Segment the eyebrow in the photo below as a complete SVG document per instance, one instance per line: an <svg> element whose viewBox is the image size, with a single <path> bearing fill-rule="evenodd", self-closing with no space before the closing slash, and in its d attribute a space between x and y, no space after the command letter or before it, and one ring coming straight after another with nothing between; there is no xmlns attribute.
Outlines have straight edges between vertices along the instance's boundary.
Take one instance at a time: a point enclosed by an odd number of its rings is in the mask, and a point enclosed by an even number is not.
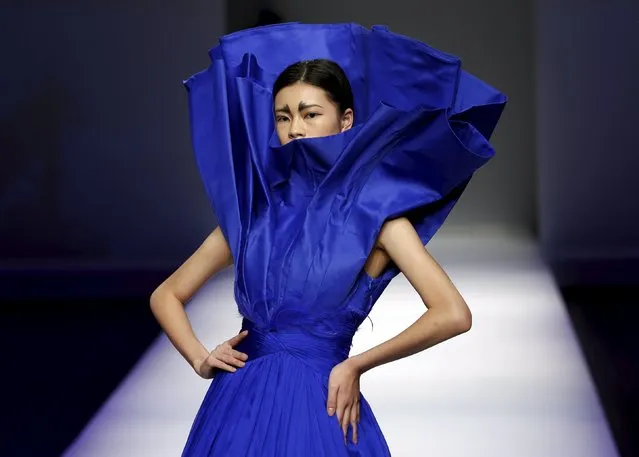
<svg viewBox="0 0 639 457"><path fill-rule="evenodd" d="M302 101L298 104L298 110L301 111L305 109L307 109L311 107L316 107L323 108L321 105L317 104L307 104ZM275 109L275 113L282 112L289 114L292 114L288 104L283 106L282 106Z"/></svg>

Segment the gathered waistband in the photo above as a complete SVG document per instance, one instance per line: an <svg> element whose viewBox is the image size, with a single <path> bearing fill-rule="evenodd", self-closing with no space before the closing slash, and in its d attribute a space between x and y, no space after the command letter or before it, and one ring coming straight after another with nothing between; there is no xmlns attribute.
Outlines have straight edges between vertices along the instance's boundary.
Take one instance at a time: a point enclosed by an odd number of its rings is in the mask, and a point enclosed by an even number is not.
<svg viewBox="0 0 639 457"><path fill-rule="evenodd" d="M264 329L260 328L248 319L244 318L242 322L242 330L248 330L248 334L234 349L246 353L249 361L264 356L282 352L287 353L299 359L307 365L323 374L328 375L332 367L346 359L350 353L351 338L341 337L329 337L314 335L311 329L299 328L271 329Z"/></svg>

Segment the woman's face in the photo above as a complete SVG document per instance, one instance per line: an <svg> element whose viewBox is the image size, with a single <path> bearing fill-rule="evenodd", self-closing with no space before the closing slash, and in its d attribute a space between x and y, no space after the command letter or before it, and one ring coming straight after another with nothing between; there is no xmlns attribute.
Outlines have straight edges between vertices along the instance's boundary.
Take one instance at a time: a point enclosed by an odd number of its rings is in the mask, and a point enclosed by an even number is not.
<svg viewBox="0 0 639 457"><path fill-rule="evenodd" d="M310 138L327 136L337 134L349 129L353 122L353 111L349 107L341 116L336 104L330 100L323 89L306 83L300 82L281 89L276 95L274 102L274 111L277 134L282 145L299 138Z"/></svg>

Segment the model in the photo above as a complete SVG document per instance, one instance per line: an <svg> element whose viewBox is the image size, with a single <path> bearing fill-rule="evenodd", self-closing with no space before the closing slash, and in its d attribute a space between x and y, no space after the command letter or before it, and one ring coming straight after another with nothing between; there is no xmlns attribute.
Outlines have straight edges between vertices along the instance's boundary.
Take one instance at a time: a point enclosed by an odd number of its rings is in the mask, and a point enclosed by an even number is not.
<svg viewBox="0 0 639 457"><path fill-rule="evenodd" d="M359 389L360 376L377 366L414 354L471 329L471 310L450 279L425 247L457 202L473 174L495 154L488 141L505 105L506 96L461 69L460 59L379 26L368 29L355 24L310 24L288 23L249 29L224 37L210 52L212 65L187 80L194 152L205 187L219 224L194 254L155 290L150 300L153 313L173 344L201 377L212 380L190 431L182 456L296 456L390 456L390 451L372 411ZM232 264L235 272L234 296L243 320L241 332L212 349L204 347L193 332L183 307L208 279ZM423 299L425 313L401 334L361 354L349 356L352 338L387 285L401 271Z"/></svg>

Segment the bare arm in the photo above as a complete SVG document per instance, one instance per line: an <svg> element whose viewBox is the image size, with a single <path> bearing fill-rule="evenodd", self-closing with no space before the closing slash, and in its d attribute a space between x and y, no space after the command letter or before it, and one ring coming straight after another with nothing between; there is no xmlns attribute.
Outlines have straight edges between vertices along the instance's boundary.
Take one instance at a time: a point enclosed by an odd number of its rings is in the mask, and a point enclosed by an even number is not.
<svg viewBox="0 0 639 457"><path fill-rule="evenodd" d="M459 292L445 272L425 248L410 221L403 217L385 222L378 239L378 244L396 264L419 294L428 311L404 331L393 338L367 351L352 358L359 372L363 373L374 367L414 354L469 330L472 322L471 312Z"/></svg>
<svg viewBox="0 0 639 457"><path fill-rule="evenodd" d="M204 283L213 276L233 263L232 254L220 228L217 227L194 253L151 294L150 305L153 314L172 343L180 353L189 363L193 368L196 360L203 360L209 356L209 352L197 338L188 319L184 306Z"/></svg>

